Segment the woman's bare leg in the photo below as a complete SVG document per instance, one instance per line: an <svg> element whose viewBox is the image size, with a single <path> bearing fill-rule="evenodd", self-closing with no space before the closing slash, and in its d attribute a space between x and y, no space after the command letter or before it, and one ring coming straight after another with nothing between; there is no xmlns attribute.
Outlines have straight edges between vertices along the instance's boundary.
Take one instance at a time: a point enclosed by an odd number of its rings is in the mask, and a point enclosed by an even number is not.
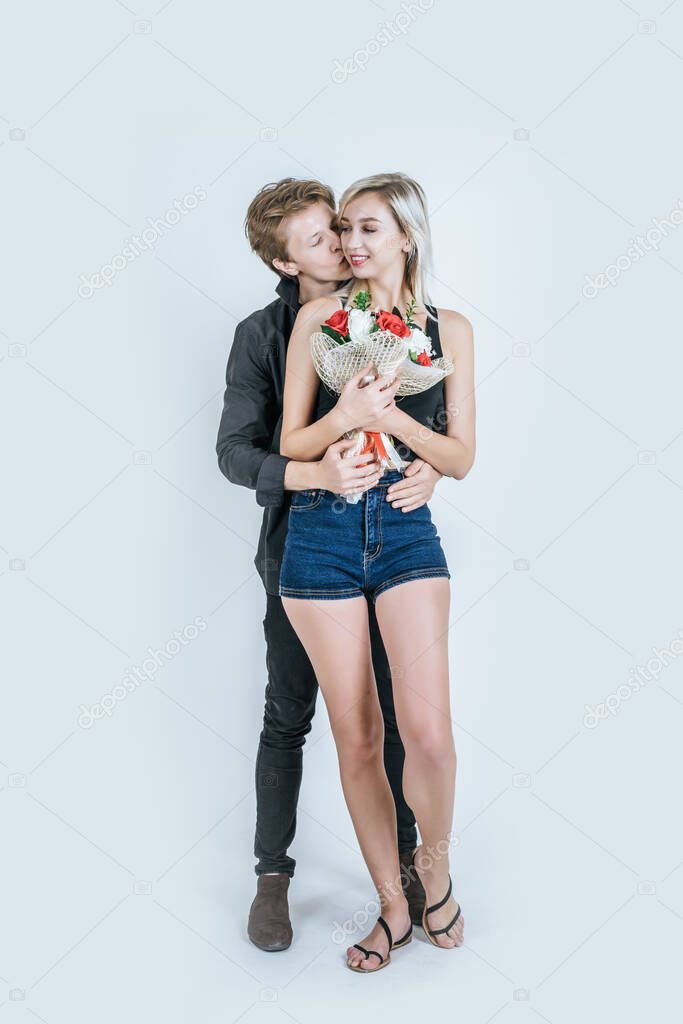
<svg viewBox="0 0 683 1024"><path fill-rule="evenodd" d="M380 899L381 911L395 939L399 939L410 927L409 911L400 880L395 806L383 762L384 728L372 663L366 598L360 597L335 600L308 600L283 598L283 606L313 665L326 706L337 750L342 786L362 853ZM387 956L388 940L378 924L359 944ZM377 957L364 958L360 951L349 946L347 953L348 962L372 971L381 965Z"/></svg>
<svg viewBox="0 0 683 1024"><path fill-rule="evenodd" d="M376 613L391 669L396 717L405 752L403 787L406 800L414 812L422 840L415 862L425 889L427 906L439 902L447 892L449 875L448 840L452 826L456 765L449 699L448 632L450 586L446 577L410 581L388 589L377 597ZM459 908L452 895L443 907L429 915L427 925L434 930L447 926ZM440 945L449 947L463 943L463 920L461 915L456 923L447 933L435 937Z"/></svg>

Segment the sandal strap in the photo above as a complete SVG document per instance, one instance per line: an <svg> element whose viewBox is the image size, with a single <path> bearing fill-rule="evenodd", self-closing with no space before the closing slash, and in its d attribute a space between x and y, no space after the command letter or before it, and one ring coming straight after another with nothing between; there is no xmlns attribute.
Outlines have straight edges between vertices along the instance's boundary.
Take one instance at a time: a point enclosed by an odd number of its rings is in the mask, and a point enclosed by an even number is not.
<svg viewBox="0 0 683 1024"><path fill-rule="evenodd" d="M354 944L353 948L356 948L365 954L365 959L368 959L372 954L378 957L383 964L385 958L375 950L368 950L364 947L358 944Z"/></svg>
<svg viewBox="0 0 683 1024"><path fill-rule="evenodd" d="M449 883L448 890L445 896L442 900L426 909L426 916L433 912L439 909L446 904L451 895L452 891L452 881L449 875Z"/></svg>
<svg viewBox="0 0 683 1024"><path fill-rule="evenodd" d="M457 912L448 926L435 930L429 929L430 934L433 936L446 933L450 930L457 921L461 913L461 907L459 906Z"/></svg>
<svg viewBox="0 0 683 1024"><path fill-rule="evenodd" d="M392 934L390 929L387 923L383 917L379 915L377 921L383 928L387 938L389 946L390 951L394 944Z"/></svg>
<svg viewBox="0 0 683 1024"><path fill-rule="evenodd" d="M394 945L399 945L405 942L411 935L413 931L413 927L412 922L408 930Z"/></svg>

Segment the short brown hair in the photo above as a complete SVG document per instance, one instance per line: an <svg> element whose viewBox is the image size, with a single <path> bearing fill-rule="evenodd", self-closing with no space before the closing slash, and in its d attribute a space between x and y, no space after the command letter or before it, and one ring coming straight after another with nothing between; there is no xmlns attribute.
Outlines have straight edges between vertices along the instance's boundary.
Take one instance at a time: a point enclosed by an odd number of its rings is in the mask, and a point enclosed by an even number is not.
<svg viewBox="0 0 683 1024"><path fill-rule="evenodd" d="M286 244L286 240L280 230L283 222L287 216L299 212L320 201L325 202L333 211L335 207L335 197L331 189L319 181L286 178L279 181L265 185L250 203L245 220L245 233L252 249L270 269L278 273L272 262L275 258L285 261L289 259Z"/></svg>

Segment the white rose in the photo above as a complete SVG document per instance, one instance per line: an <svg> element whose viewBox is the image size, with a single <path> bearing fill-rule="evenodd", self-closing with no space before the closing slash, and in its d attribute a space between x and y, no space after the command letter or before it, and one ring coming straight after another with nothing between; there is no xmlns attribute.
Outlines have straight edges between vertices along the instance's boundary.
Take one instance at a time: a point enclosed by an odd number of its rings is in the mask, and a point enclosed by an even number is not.
<svg viewBox="0 0 683 1024"><path fill-rule="evenodd" d="M418 327L413 328L408 342L409 350L417 355L424 352L431 357L433 353L431 341L427 335Z"/></svg>
<svg viewBox="0 0 683 1024"><path fill-rule="evenodd" d="M350 340L354 342L366 342L369 338L371 329L374 325L374 321L371 312L367 310L354 309L350 310L348 325Z"/></svg>

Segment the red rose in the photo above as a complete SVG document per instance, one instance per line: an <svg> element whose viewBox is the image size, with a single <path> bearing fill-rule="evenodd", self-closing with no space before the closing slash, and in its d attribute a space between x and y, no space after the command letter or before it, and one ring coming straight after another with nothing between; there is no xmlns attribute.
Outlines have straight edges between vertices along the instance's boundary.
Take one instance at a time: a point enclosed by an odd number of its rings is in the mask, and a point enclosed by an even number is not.
<svg viewBox="0 0 683 1024"><path fill-rule="evenodd" d="M411 333L411 329L401 317L383 310L377 315L377 322L380 330L389 331L400 338L408 337Z"/></svg>
<svg viewBox="0 0 683 1024"><path fill-rule="evenodd" d="M431 366L431 359L429 355L425 352L420 352L417 357L417 361L420 365L427 366Z"/></svg>
<svg viewBox="0 0 683 1024"><path fill-rule="evenodd" d="M348 325L349 311L345 309L338 309L324 324L328 326L344 337L348 336Z"/></svg>

